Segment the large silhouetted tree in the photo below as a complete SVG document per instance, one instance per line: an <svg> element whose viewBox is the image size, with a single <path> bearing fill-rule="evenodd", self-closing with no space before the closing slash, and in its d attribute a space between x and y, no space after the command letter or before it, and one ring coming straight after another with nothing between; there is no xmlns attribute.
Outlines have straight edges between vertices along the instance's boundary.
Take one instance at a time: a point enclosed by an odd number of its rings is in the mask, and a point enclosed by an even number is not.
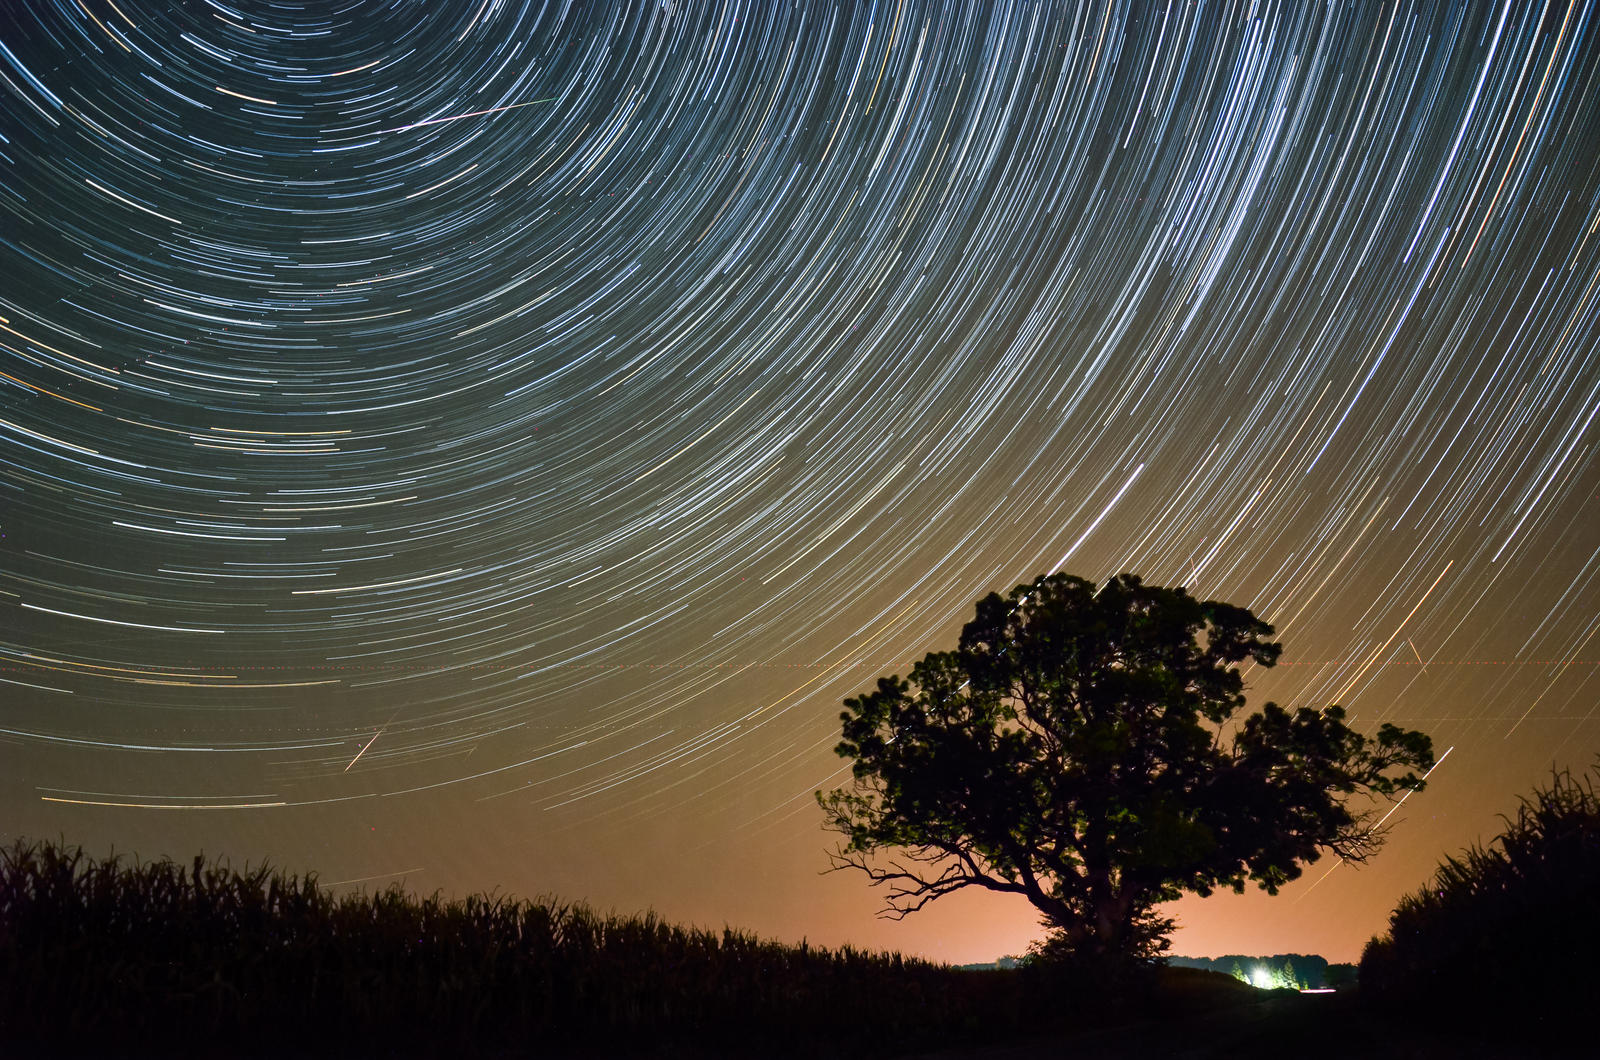
<svg viewBox="0 0 1600 1060"><path fill-rule="evenodd" d="M833 856L837 867L855 867L888 888L886 914L900 918L963 886L1024 895L1054 930L1049 949L1099 967L1158 954L1172 925L1156 908L1188 890L1204 895L1223 884L1241 892L1250 880L1273 894L1325 851L1361 863L1382 843L1374 812L1350 807L1351 797L1417 790L1433 760L1430 738L1385 723L1371 739L1347 727L1340 707L1290 713L1272 703L1240 719L1245 700L1239 663L1272 666L1281 652L1270 627L1247 610L1121 575L1100 587L1082 578L1052 575L981 600L955 651L929 654L905 678L881 677L874 691L846 700L840 756L854 760L854 784L817 797L831 826L846 837Z"/></svg>

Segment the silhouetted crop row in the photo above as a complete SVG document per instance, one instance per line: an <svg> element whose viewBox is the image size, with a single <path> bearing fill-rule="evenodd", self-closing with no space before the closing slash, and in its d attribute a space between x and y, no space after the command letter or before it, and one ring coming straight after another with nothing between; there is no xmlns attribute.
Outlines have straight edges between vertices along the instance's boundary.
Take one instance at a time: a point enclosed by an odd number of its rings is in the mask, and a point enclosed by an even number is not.
<svg viewBox="0 0 1600 1060"><path fill-rule="evenodd" d="M1391 915L1389 934L1368 943L1359 968L1363 994L1394 1005L1474 1013L1474 1022L1493 1021L1516 1033L1543 1028L1557 1033L1590 1022L1595 989L1590 962L1600 943L1600 795L1596 789L1597 774L1575 777L1569 771L1555 772L1551 783L1524 801L1503 832L1486 847L1475 846L1443 863L1429 885L1402 900Z"/></svg>
<svg viewBox="0 0 1600 1060"><path fill-rule="evenodd" d="M379 1054L455 1045L517 1053L601 1052L681 1041L704 1047L773 1045L804 1053L811 1042L830 1055L1019 1027L1018 972L967 972L894 955L778 945L738 931L685 929L653 916L603 917L581 905L475 896L455 901L414 897L395 887L372 894L331 894L314 880L261 866L240 871L196 857L192 864L90 859L78 848L20 841L0 851L0 1030L11 1040L113 1041L122 1048L161 1052L173 1042L227 1054L294 1044L344 1056L357 1049Z"/></svg>

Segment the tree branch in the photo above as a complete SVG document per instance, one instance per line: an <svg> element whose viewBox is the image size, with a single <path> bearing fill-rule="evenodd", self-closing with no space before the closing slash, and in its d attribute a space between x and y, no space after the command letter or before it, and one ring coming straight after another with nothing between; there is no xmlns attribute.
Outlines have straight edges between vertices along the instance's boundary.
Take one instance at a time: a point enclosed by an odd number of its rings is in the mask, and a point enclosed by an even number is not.
<svg viewBox="0 0 1600 1060"><path fill-rule="evenodd" d="M873 864L867 854L842 845L830 853L831 872L851 868L864 872L873 886L887 885L886 906L878 916L898 920L917 911L938 898L966 886L976 886L997 892L1027 894L1027 889L1022 884L1004 879L985 871L971 852L958 849L943 850L930 846L918 847L908 855L913 860L928 862L930 869L943 865L937 876L916 871L897 860L884 867Z"/></svg>

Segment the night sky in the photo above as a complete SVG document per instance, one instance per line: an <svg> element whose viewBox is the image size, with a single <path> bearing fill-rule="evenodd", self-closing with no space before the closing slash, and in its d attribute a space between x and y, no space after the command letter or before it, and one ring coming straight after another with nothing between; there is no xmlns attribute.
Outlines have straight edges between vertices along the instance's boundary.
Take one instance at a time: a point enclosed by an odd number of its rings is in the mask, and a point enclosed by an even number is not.
<svg viewBox="0 0 1600 1060"><path fill-rule="evenodd" d="M873 919L882 899L857 875L821 875L833 840L811 795L849 776L834 752L842 699L952 643L977 598L1057 568L1098 581L1120 570L1249 607L1277 626L1284 662L1247 675L1254 704L1345 705L1363 732L1389 721L1430 732L1442 761L1368 868L1319 863L1281 895L1180 902L1176 953L1315 952L1347 961L1444 854L1483 838L1554 765L1587 766L1600 746L1600 30L1591 4L1145 3L1128 5L596 4L23 0L0 18L0 838L45 837L148 857L223 854L372 886L561 896L797 942L858 944L969 962L1021 950L1038 930L1025 902L958 895L900 924Z"/></svg>

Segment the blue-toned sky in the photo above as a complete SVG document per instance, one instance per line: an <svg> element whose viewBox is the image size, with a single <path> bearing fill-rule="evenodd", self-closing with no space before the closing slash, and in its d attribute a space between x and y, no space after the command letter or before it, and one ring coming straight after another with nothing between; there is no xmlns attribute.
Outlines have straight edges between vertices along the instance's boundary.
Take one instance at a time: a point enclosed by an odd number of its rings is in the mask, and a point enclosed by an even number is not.
<svg viewBox="0 0 1600 1060"><path fill-rule="evenodd" d="M811 794L848 776L834 753L841 699L953 640L977 597L1058 568L1098 580L1120 570L1248 606L1278 627L1284 662L1248 677L1259 701L1346 706L1364 731L1387 720L1429 731L1444 759L1369 868L1316 866L1282 895L1181 903L1181 953L1316 951L1346 960L1445 853L1485 836L1552 764L1585 766L1600 747L1600 423L1600 52L1592 3L590 4L26 0L0 15L0 777L5 831L154 856L212 852L382 886L550 893L787 939L868 944L963 961L1019 950L1036 930L1027 905L957 896L902 924L874 920L880 900L859 877L821 875L829 842Z"/></svg>

